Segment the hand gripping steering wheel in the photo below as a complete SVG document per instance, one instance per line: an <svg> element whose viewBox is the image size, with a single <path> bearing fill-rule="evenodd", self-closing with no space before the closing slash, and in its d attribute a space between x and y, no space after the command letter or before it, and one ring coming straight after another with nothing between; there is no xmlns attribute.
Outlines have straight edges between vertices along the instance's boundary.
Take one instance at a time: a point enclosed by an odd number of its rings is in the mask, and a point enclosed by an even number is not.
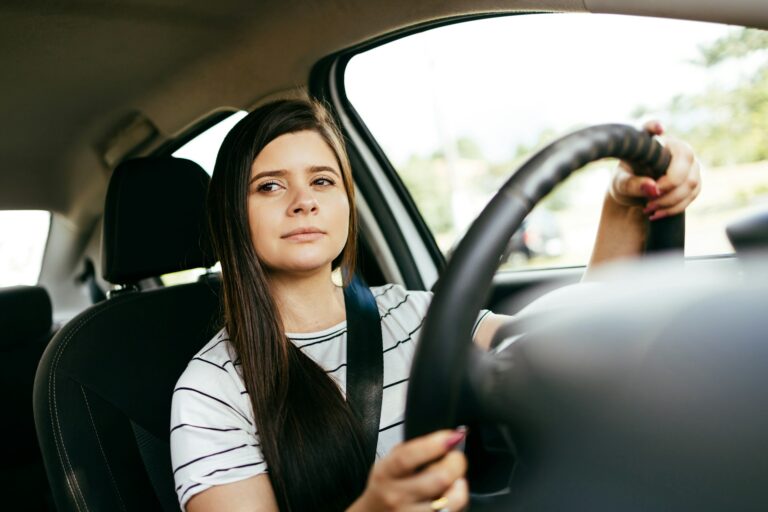
<svg viewBox="0 0 768 512"><path fill-rule="evenodd" d="M592 161L609 157L622 159L653 178L658 178L666 172L671 156L661 144L646 132L624 125L609 124L591 127L570 134L549 145L531 158L505 183L476 220L458 246L434 289L435 294L425 320L410 377L406 406L405 429L406 438L410 439L442 428L453 428L461 423L508 424L521 420L520 411L498 410L505 397L486 397L490 393L500 393L499 386L487 385L495 373L502 379L504 371L514 372L514 368L499 366L493 359L475 348L471 340L471 331L479 311L483 305L502 254L510 238L536 204L571 173ZM650 223L646 252L677 250L681 259L684 240L684 213ZM472 377L481 373L485 375L482 379Z"/></svg>

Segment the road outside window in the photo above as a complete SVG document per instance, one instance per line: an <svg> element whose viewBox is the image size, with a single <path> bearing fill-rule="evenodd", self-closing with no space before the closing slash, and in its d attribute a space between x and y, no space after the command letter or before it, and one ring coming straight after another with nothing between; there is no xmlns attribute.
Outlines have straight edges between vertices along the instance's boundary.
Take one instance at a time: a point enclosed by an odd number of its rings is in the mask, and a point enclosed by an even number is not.
<svg viewBox="0 0 768 512"><path fill-rule="evenodd" d="M687 215L686 255L693 256L733 253L724 233L725 224L756 209L768 209L768 32L714 24L590 14L539 14L477 20L438 28L400 39L355 56L346 68L345 87L349 99L398 172L443 252L449 252L504 180L538 148L571 131L594 123L623 122L639 126L645 119L658 118L670 133L691 143L704 164L704 190ZM588 261L612 161L594 163L553 191L532 213L510 243L506 269L582 265Z"/></svg>
<svg viewBox="0 0 768 512"><path fill-rule="evenodd" d="M0 211L0 287L20 285L35 285L38 281L50 224L50 213L45 211Z"/></svg>

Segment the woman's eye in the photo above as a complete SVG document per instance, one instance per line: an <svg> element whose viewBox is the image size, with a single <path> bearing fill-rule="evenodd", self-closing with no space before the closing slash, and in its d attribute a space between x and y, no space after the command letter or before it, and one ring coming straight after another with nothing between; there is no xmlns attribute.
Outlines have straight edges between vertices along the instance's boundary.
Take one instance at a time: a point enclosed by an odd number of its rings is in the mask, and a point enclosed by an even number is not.
<svg viewBox="0 0 768 512"><path fill-rule="evenodd" d="M260 184L257 189L258 191L263 192L272 192L277 190L281 186L276 182L266 182L261 184Z"/></svg>
<svg viewBox="0 0 768 512"><path fill-rule="evenodd" d="M323 177L319 177L313 181L313 184L323 186L333 185L335 182L329 178Z"/></svg>

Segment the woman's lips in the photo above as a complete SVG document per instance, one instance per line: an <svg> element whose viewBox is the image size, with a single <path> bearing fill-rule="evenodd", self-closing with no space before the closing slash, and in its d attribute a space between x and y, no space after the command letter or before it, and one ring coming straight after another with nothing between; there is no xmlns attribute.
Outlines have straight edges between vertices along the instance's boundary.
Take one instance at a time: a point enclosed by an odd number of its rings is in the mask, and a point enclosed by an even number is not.
<svg viewBox="0 0 768 512"><path fill-rule="evenodd" d="M325 236L326 233L316 228L299 228L282 235L282 238L289 241L298 242L308 242L317 240Z"/></svg>

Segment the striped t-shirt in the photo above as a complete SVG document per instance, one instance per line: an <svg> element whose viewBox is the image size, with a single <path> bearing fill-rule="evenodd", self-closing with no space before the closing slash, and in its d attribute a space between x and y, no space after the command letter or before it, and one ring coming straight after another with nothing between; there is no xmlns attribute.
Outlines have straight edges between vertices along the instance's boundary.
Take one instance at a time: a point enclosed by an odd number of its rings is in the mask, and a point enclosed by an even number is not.
<svg viewBox="0 0 768 512"><path fill-rule="evenodd" d="M175 488L182 510L192 496L212 486L238 481L266 472L267 467L260 450L249 397L240 374L240 364L224 328L194 356L174 388L171 417L171 450ZM371 288L380 313L384 356L383 399L376 457L381 457L402 440L407 383L416 343L432 294L428 292L405 290L401 285L389 285ZM288 338L328 373L338 384L343 394L346 388L346 321L322 331L296 334L287 333ZM482 311L474 327L473 332L489 311Z"/></svg>

